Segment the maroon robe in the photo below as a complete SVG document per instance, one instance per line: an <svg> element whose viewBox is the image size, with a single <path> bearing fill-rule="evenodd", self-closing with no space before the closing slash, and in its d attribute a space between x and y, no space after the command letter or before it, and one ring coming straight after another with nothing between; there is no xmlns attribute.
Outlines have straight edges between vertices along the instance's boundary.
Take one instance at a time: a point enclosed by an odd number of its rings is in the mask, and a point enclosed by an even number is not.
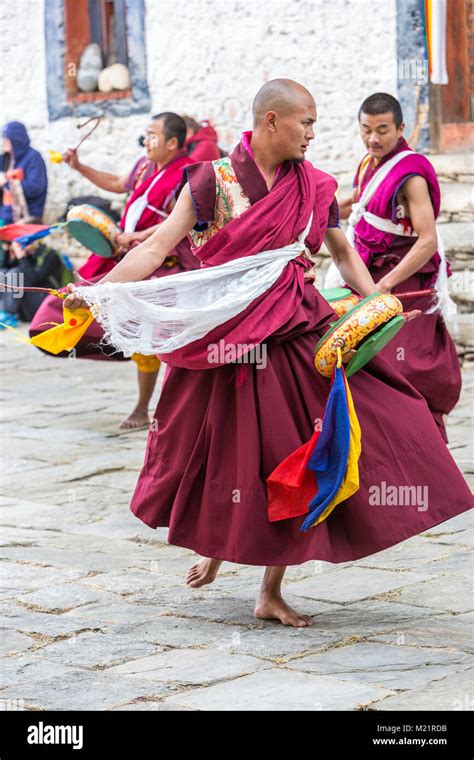
<svg viewBox="0 0 474 760"><path fill-rule="evenodd" d="M383 359L376 358L349 380L362 432L359 491L336 508L324 522L306 532L300 531L301 517L269 523L266 478L283 459L311 438L315 420L321 417L329 390L329 381L317 373L313 364L313 349L336 315L311 283L304 283L300 297L294 297L294 310L289 319L264 340L267 352L265 369L250 365L227 364L208 369L191 369L169 365L147 442L144 462L131 503L131 512L152 528L169 526L168 543L192 549L203 556L251 565L293 565L315 559L341 563L370 555L417 534L472 507L472 495L441 437L422 395ZM373 486L384 489L384 483L393 486L427 486L430 501L426 510L413 506L374 506L371 502ZM238 147L231 160L238 159L240 183L253 204L265 203L286 175L282 170L270 193L254 161ZM202 210L212 208L213 182L199 182L196 169L191 193L201 223L212 221ZM327 226L330 204L322 205L317 192L314 203L315 216ZM300 283L300 268L291 262L280 277L284 282L289 268ZM237 220L233 220L234 230L238 236ZM243 239L241 256L246 253ZM287 170L297 172L293 164Z"/></svg>

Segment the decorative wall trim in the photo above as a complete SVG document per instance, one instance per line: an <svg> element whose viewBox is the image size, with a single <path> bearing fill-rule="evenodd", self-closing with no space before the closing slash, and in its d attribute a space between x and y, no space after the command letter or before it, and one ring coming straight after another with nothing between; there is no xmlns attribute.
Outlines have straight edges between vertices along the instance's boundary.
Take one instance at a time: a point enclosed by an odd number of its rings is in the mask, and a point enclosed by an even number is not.
<svg viewBox="0 0 474 760"><path fill-rule="evenodd" d="M409 141L412 147L422 152L426 152L430 147L429 134L429 71L424 39L421 6L420 0L397 0L396 4L397 12L396 16L397 22L397 72L398 92L397 96L401 104L404 116L405 126L405 136Z"/></svg>

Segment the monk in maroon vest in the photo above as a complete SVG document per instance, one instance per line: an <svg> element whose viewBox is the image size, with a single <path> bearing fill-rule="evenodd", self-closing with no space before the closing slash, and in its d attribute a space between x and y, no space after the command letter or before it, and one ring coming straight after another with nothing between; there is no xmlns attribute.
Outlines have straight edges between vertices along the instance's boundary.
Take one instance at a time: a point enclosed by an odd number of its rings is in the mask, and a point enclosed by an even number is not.
<svg viewBox="0 0 474 760"><path fill-rule="evenodd" d="M291 258L269 286L236 315L219 320L207 334L158 355L168 364L161 395L148 438L144 464L130 505L134 514L152 528L169 526L168 543L193 549L204 557L189 569L186 582L194 589L214 580L222 561L267 566L255 608L256 618L280 620L283 624L302 627L312 624L311 616L293 610L282 598L281 585L286 566L316 559L343 563L376 553L470 508L473 498L436 427L423 396L383 359L375 358L349 380L362 434L358 490L316 527L301 531L301 517L269 521L267 479L277 466L312 437L316 419L322 418L330 383L313 369L313 349L336 315L308 278L312 263L302 245L315 255L324 239L346 282L364 297L376 291L372 276L337 224L336 181L304 159L313 136L317 105L307 89L289 80L273 80L262 87L253 102L254 127L228 157L188 168L186 181L172 214L145 243L129 254L95 288L95 294L106 284L142 280L159 265L170 249L188 233L202 268L242 266L244 257L274 256L297 241ZM426 497L418 506L395 506L387 500L373 502L374 485L382 493L387 484L398 489L421 488ZM243 364L227 356L227 350L247 345L265 348L265 365ZM66 304L75 309L85 303L73 287ZM207 279L203 302L215 294ZM211 346L223 346L223 353L208 355ZM114 290L118 306L126 285ZM148 329L145 313L141 320L142 333ZM185 288L195 273L185 275Z"/></svg>
<svg viewBox="0 0 474 760"><path fill-rule="evenodd" d="M440 188L434 169L426 157L413 151L403 137L403 117L400 105L394 97L385 93L376 93L365 100L359 111L360 134L368 152L359 165L355 178L352 198L341 202L341 218L348 218L353 203L358 203L368 183L395 157L407 154L388 172L365 207L373 216L361 217L354 226L354 245L381 292L403 293L433 290L436 286L441 261L435 221L440 211ZM423 315L408 323L398 336L383 349L381 355L408 379L425 398L442 436L447 441L444 418L457 403L461 389L461 374L456 349L440 309L432 310L433 298L427 294L402 299L405 310L420 309ZM380 219L386 221L393 230L374 227ZM448 263L447 274L451 273ZM442 236L442 224L439 229Z"/></svg>

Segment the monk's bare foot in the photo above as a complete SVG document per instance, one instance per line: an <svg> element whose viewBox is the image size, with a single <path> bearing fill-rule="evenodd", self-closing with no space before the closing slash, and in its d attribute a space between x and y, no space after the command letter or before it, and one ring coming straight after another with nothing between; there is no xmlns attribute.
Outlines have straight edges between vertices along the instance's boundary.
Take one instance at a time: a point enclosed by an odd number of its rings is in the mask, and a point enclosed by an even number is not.
<svg viewBox="0 0 474 760"><path fill-rule="evenodd" d="M137 405L133 411L120 425L120 429L125 430L130 430L147 427L150 423L147 408Z"/></svg>
<svg viewBox="0 0 474 760"><path fill-rule="evenodd" d="M219 568L222 563L222 560L208 558L204 558L189 568L186 578L186 583L193 588L197 588L203 585L213 582L217 574Z"/></svg>
<svg viewBox="0 0 474 760"><path fill-rule="evenodd" d="M299 613L288 605L279 594L259 591L254 612L256 618L261 619L273 619L280 620L281 624L297 627L304 627L312 625L313 621L311 617L307 615Z"/></svg>

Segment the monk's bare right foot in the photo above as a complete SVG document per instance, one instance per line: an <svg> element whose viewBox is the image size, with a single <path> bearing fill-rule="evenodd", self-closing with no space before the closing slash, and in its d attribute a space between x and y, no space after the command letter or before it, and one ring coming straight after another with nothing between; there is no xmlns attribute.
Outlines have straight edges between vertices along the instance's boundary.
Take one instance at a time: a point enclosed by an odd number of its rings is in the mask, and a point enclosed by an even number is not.
<svg viewBox="0 0 474 760"><path fill-rule="evenodd" d="M305 627L313 624L312 618L308 615L299 613L287 604L280 595L269 592L261 592L258 595L254 612L256 618L261 619L274 619L279 620L282 624L297 627Z"/></svg>
<svg viewBox="0 0 474 760"><path fill-rule="evenodd" d="M204 558L189 568L186 578L186 583L193 588L197 588L203 585L213 582L217 574L219 568L222 563L222 560L208 558Z"/></svg>
<svg viewBox="0 0 474 760"><path fill-rule="evenodd" d="M150 422L149 420L147 408L137 405L133 412L120 424L120 429L125 430L134 430L143 429L149 426Z"/></svg>

